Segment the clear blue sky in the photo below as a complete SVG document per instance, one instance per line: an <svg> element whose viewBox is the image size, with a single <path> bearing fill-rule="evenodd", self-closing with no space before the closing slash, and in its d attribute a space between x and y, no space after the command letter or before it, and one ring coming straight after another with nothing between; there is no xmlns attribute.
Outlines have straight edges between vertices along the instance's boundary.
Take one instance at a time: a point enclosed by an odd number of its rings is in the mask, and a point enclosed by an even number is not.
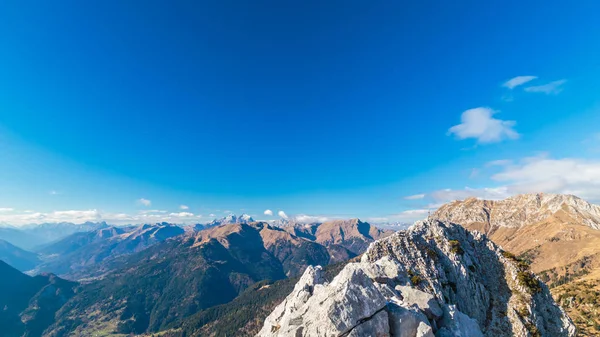
<svg viewBox="0 0 600 337"><path fill-rule="evenodd" d="M600 199L590 188L600 181L598 156L600 145L600 3L596 1L463 1L416 1L412 2L368 1L209 1L8 1L0 3L0 210L0 222L25 222L80 217L135 219L151 210L193 213L173 216L175 221L203 221L228 211L249 213L260 219L276 218L279 210L292 215L358 217L375 220L403 220L417 218L440 202L472 195L484 197L533 191L578 193L589 199ZM265 209L273 209L273 217L262 215Z"/></svg>

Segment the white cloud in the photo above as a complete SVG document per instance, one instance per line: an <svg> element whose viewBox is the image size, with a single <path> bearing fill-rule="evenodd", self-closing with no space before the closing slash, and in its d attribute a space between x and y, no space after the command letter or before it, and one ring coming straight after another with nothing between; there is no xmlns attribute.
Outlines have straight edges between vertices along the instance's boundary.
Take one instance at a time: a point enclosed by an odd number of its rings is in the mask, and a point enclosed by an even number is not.
<svg viewBox="0 0 600 337"><path fill-rule="evenodd" d="M330 218L326 216L312 216L310 215L300 214L295 216L294 215L294 220L299 223L322 223L327 221L331 219ZM287 215L286 217L282 216L282 217L287 218Z"/></svg>
<svg viewBox="0 0 600 337"><path fill-rule="evenodd" d="M557 94L559 93L563 90L562 85L568 81L565 78L560 80L554 81L543 85L526 87L524 90L527 92L539 93L543 93L548 95L553 94Z"/></svg>
<svg viewBox="0 0 600 337"><path fill-rule="evenodd" d="M281 209L278 213L278 214L281 218L288 219L288 217L286 213L283 211Z"/></svg>
<svg viewBox="0 0 600 337"><path fill-rule="evenodd" d="M170 213L169 215L173 217L193 217L194 215L193 213L189 212L181 212L177 213Z"/></svg>
<svg viewBox="0 0 600 337"><path fill-rule="evenodd" d="M265 215L272 216L273 216L273 211L269 209L265 210L263 214Z"/></svg>
<svg viewBox="0 0 600 337"><path fill-rule="evenodd" d="M145 199L146 198L141 198L137 200L138 204L140 204L147 207L151 205L151 200Z"/></svg>
<svg viewBox="0 0 600 337"><path fill-rule="evenodd" d="M425 194L415 194L417 195L413 195L404 197L405 200L416 200L423 199L425 196Z"/></svg>
<svg viewBox="0 0 600 337"><path fill-rule="evenodd" d="M98 221L102 219L100 212L94 209L92 210L71 210L47 212L28 212L4 214L0 215L0 222L5 222L15 226L33 223L71 222L78 223L82 223L88 221Z"/></svg>
<svg viewBox="0 0 600 337"><path fill-rule="evenodd" d="M463 139L472 138L477 139L478 143L489 143L498 142L507 139L516 139L520 136L513 128L516 123L515 121L507 121L496 119L491 117L498 112L486 107L479 107L464 111L461 116L461 124L453 126L448 130L449 134L454 134L459 139Z"/></svg>
<svg viewBox="0 0 600 337"><path fill-rule="evenodd" d="M25 211L17 213L0 213L0 222L4 222L16 226L31 224L65 222L69 222L77 224L89 221L94 222L105 221L110 224L118 225L163 222L169 222L182 224L191 223L196 223L203 215L196 215L190 212L176 212L167 214L166 211L155 210L141 211L135 214L119 213L104 213L92 208L91 210L70 210L47 212L39 212Z"/></svg>
<svg viewBox="0 0 600 337"><path fill-rule="evenodd" d="M142 214L161 213L167 213L167 211L165 210L140 210L139 213Z"/></svg>
<svg viewBox="0 0 600 337"><path fill-rule="evenodd" d="M543 155L538 157L524 158L517 164L506 167L503 171L494 174L491 178L496 181L506 184L506 188L511 194L540 192L573 194L591 201L600 201L600 160L590 160L571 158L553 159Z"/></svg>
<svg viewBox="0 0 600 337"><path fill-rule="evenodd" d="M565 158L555 159L544 153L534 157L526 157L517 161L501 160L487 163L485 167L493 167L499 169L489 177L494 182L499 186L476 188L466 187L462 189L443 189L426 194L426 198L434 201L438 204L429 205L428 208L438 208L439 204L457 200L463 200L470 197L493 200L504 199L513 195L527 193L548 193L571 194L578 196L592 202L600 203L600 159L591 160L576 158Z"/></svg>
<svg viewBox="0 0 600 337"><path fill-rule="evenodd" d="M53 190L48 193L51 195L55 195L59 194L57 191Z"/></svg>
<svg viewBox="0 0 600 337"><path fill-rule="evenodd" d="M0 208L0 212L10 212L15 210L12 208L2 207L4 208Z"/></svg>
<svg viewBox="0 0 600 337"><path fill-rule="evenodd" d="M212 213L208 215L210 216L208 217L215 217L216 215Z"/></svg>
<svg viewBox="0 0 600 337"><path fill-rule="evenodd" d="M533 80L537 78L537 76L517 76L505 82L502 86L512 90L513 89L517 87Z"/></svg>
<svg viewBox="0 0 600 337"><path fill-rule="evenodd" d="M178 207L182 210L188 210L189 208L189 206L185 205L181 205Z"/></svg>

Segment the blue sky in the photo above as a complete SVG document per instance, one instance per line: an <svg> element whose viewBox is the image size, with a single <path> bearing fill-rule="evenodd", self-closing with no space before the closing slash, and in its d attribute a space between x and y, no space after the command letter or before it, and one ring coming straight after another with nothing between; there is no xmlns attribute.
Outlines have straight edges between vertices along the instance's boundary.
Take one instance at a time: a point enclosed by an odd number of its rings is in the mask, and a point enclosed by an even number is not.
<svg viewBox="0 0 600 337"><path fill-rule="evenodd" d="M259 219L275 219L280 210L290 217L359 217L373 221L412 221L440 203L471 196L498 198L525 192L575 193L591 201L600 201L600 23L595 14L600 11L597 1L566 2L470 1L463 2L433 1L406 3L342 1L169 2L75 1L39 2L7 1L0 4L0 222L16 224L47 221L103 219L118 223L166 220L177 222L202 222L229 212L248 213ZM274 216L262 214L269 208Z"/></svg>

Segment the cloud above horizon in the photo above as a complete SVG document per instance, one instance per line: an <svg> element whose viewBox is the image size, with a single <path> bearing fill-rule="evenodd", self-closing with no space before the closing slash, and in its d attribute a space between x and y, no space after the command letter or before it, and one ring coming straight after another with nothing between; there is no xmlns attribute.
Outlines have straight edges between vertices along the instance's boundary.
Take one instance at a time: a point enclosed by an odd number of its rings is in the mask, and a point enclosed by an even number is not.
<svg viewBox="0 0 600 337"><path fill-rule="evenodd" d="M508 139L517 139L520 135L512 128L516 125L516 121L507 121L493 118L492 116L498 112L487 107L479 107L464 111L461 116L461 123L452 127L448 130L448 134L453 134L460 140L472 138L477 140L479 144L499 142Z"/></svg>
<svg viewBox="0 0 600 337"><path fill-rule="evenodd" d="M279 216L284 219L288 219L288 217L286 213L284 211L280 210L278 213L278 217Z"/></svg>
<svg viewBox="0 0 600 337"><path fill-rule="evenodd" d="M537 76L517 76L505 82L502 86L512 90L513 89L524 84L536 79L537 79Z"/></svg>
<svg viewBox="0 0 600 337"><path fill-rule="evenodd" d="M404 197L405 200L416 200L423 199L425 196L425 194L415 194L417 195L412 195Z"/></svg>
<svg viewBox="0 0 600 337"><path fill-rule="evenodd" d="M525 88L524 91L534 93L543 93L547 95L556 94L560 93L563 89L562 87L565 82L566 84L567 80L566 79L563 79L559 80L553 81L543 85L535 86L530 86Z"/></svg>
<svg viewBox="0 0 600 337"><path fill-rule="evenodd" d="M263 213L264 215L273 216L273 211L269 209L265 210Z"/></svg>
<svg viewBox="0 0 600 337"><path fill-rule="evenodd" d="M117 225L168 222L182 224L192 224L197 222L203 216L188 212L174 212L170 213L158 210L142 211L133 214L123 213L116 213L102 212L96 209L88 210L69 210L46 212L36 212L28 211L5 213L0 214L0 222L18 227L23 225L32 224L68 222L78 224L86 222L97 222L104 221L111 224Z"/></svg>
<svg viewBox="0 0 600 337"><path fill-rule="evenodd" d="M141 205L146 206L146 207L151 206L151 200L145 199L146 198L141 198L137 200L137 203Z"/></svg>
<svg viewBox="0 0 600 337"><path fill-rule="evenodd" d="M185 205L181 205L178 207L182 210L188 210L189 208L189 206Z"/></svg>
<svg viewBox="0 0 600 337"><path fill-rule="evenodd" d="M592 160L576 158L552 158L547 154L543 154L533 157L526 157L516 161L508 160L500 160L488 162L483 166L495 172L489 174L489 179L498 186L476 188L466 187L462 189L443 189L425 193L425 198L439 204L474 197L491 200L504 199L513 195L529 193L547 193L572 194L591 202L600 202L600 160Z"/></svg>

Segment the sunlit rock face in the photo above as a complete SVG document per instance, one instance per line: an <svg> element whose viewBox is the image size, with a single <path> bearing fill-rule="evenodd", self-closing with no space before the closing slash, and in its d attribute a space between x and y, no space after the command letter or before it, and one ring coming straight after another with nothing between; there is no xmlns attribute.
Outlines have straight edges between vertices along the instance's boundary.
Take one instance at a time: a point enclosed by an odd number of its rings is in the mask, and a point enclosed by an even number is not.
<svg viewBox="0 0 600 337"><path fill-rule="evenodd" d="M575 336L575 327L565 313L553 300L546 286L512 257L478 232L470 232L452 223L433 220L418 222L409 229L372 243L359 263L350 263L329 283L325 282L320 267L309 267L296 285L293 291L272 313L266 320L259 336L465 336Z"/></svg>

